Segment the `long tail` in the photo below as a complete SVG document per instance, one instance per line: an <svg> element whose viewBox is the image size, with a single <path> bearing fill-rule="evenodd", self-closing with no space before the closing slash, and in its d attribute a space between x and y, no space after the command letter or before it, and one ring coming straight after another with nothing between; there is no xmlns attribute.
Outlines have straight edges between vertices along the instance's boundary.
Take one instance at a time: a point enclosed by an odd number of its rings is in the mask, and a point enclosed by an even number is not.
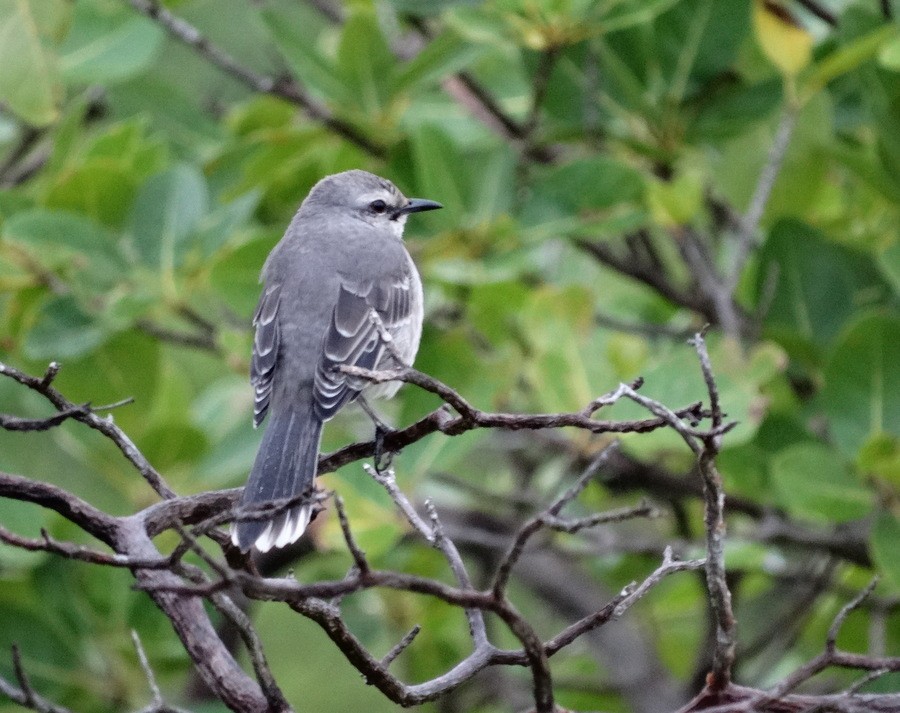
<svg viewBox="0 0 900 713"><path fill-rule="evenodd" d="M311 491L317 468L322 424L307 405L272 413L241 500L241 507L260 505L276 500L292 498L306 491ZM311 518L312 505L303 504L284 511L269 519L238 521L232 527L231 537L235 545L245 552L253 545L263 553L274 547L283 547L297 540L304 532Z"/></svg>

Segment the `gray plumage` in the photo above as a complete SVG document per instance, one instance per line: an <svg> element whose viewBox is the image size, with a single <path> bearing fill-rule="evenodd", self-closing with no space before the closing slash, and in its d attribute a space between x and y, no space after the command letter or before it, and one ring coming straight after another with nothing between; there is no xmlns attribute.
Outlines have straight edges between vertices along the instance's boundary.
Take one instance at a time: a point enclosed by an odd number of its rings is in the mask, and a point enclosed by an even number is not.
<svg viewBox="0 0 900 713"><path fill-rule="evenodd" d="M418 348L422 328L423 304L421 281L401 238L408 213L442 207L431 201L406 198L390 181L358 169L326 177L315 185L299 209L283 237L270 254L262 270L263 291L253 320L255 331L250 378L255 391L254 426L270 418L241 501L243 509L312 492L323 423L360 395L390 398L400 387L399 381L373 386L350 378L335 368L344 364L379 370L398 366L393 351L409 366ZM302 535L311 517L312 505L300 504L267 519L238 521L232 528L232 542L244 551L253 546L262 551L292 543ZM382 331L389 333L393 347L388 350Z"/></svg>

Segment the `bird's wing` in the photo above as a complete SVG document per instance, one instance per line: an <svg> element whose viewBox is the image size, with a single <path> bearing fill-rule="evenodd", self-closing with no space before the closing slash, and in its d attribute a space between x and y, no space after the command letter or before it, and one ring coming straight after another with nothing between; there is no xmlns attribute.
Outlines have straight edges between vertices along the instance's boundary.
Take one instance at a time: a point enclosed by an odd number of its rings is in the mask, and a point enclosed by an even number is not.
<svg viewBox="0 0 900 713"><path fill-rule="evenodd" d="M362 284L342 284L329 328L326 332L314 382L314 400L316 415L323 421L329 419L345 404L357 396L362 386L359 381L340 372L335 368L344 364L373 370L379 366L387 346L378 325L372 315L377 315L388 334L397 334L412 318L411 277L406 274Z"/></svg>
<svg viewBox="0 0 900 713"><path fill-rule="evenodd" d="M281 285L276 283L266 287L263 292L253 319L255 330L251 364L251 382L255 391L254 414L254 426L258 426L264 419L268 410L279 347L280 331L277 317L280 298Z"/></svg>

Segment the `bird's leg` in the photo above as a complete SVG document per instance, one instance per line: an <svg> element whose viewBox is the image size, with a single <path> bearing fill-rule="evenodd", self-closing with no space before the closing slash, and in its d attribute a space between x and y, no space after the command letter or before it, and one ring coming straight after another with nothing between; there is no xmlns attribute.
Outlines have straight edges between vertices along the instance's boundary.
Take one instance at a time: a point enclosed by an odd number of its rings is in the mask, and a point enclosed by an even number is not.
<svg viewBox="0 0 900 713"><path fill-rule="evenodd" d="M393 453L384 449L384 437L395 431L395 429L382 420L361 394L358 397L358 402L361 407L373 422L375 429L375 439L374 466L377 472L380 473L388 468L392 462Z"/></svg>

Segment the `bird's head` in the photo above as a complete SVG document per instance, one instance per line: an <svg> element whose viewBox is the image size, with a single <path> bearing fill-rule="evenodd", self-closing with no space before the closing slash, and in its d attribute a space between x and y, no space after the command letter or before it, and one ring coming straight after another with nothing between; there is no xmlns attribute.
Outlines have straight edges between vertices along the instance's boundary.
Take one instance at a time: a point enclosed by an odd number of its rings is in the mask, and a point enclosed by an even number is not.
<svg viewBox="0 0 900 713"><path fill-rule="evenodd" d="M406 198L391 181L362 170L352 170L328 176L314 186L304 204L343 217L350 216L376 227L384 226L397 238L401 237L407 216L412 213L442 208L441 204L431 200Z"/></svg>

